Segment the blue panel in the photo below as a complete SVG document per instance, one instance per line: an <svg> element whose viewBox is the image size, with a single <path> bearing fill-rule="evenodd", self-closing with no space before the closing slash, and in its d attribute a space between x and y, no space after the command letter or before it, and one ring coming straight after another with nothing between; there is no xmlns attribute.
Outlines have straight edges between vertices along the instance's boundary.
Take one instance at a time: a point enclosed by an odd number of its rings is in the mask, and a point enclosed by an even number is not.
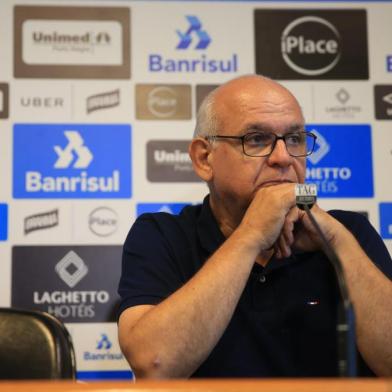
<svg viewBox="0 0 392 392"><path fill-rule="evenodd" d="M382 238L387 239L392 239L392 202L388 203L380 203L379 207L380 223L380 231Z"/></svg>
<svg viewBox="0 0 392 392"><path fill-rule="evenodd" d="M131 194L131 129L130 125L52 124L14 124L14 147L13 194L15 198L129 198Z"/></svg>
<svg viewBox="0 0 392 392"><path fill-rule="evenodd" d="M80 380L132 380L133 378L133 373L130 371L78 371L77 374L77 379Z"/></svg>
<svg viewBox="0 0 392 392"><path fill-rule="evenodd" d="M0 241L6 241L8 237L8 205L6 204L1 203L0 206Z"/></svg>
<svg viewBox="0 0 392 392"><path fill-rule="evenodd" d="M138 204L137 205L137 216L138 216L144 213L153 212L165 212L176 215L180 213L183 208L187 205L192 204L190 203L140 203Z"/></svg>
<svg viewBox="0 0 392 392"><path fill-rule="evenodd" d="M369 125L314 125L310 124L305 128L318 136L314 153L307 160L307 166L306 181L310 183L315 183L318 187L318 196L323 197L338 198L345 197L349 198L360 197L374 197L373 179L371 129Z"/></svg>

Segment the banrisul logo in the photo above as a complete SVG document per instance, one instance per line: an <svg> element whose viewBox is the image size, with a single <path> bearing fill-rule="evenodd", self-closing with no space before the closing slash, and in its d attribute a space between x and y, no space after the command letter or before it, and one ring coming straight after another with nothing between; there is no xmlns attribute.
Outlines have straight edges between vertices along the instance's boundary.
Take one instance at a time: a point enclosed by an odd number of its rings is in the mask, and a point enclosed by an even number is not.
<svg viewBox="0 0 392 392"><path fill-rule="evenodd" d="M14 151L13 194L14 198L129 198L131 194L131 130L129 125L51 124L14 124Z"/></svg>
<svg viewBox="0 0 392 392"><path fill-rule="evenodd" d="M307 161L306 178L307 182L313 183L318 186L318 195L321 197L329 197L333 198L342 197L374 197L373 182L371 131L370 125L313 125L309 124L306 128L317 136L316 145L313 154L309 156Z"/></svg>
<svg viewBox="0 0 392 392"><path fill-rule="evenodd" d="M148 213L163 212L175 215L179 214L184 207L190 204L190 203L141 203L137 204L137 216L139 216L144 213Z"/></svg>
<svg viewBox="0 0 392 392"><path fill-rule="evenodd" d="M208 51L215 43L215 39L212 38L208 28L198 15L185 15L185 23L178 28L173 30L173 46L176 52L172 57L168 57L161 53L154 53L149 55L148 60L148 68L150 72L157 73L199 73L203 74L208 73L234 73L238 71L238 55L235 53L223 58L210 57Z"/></svg>

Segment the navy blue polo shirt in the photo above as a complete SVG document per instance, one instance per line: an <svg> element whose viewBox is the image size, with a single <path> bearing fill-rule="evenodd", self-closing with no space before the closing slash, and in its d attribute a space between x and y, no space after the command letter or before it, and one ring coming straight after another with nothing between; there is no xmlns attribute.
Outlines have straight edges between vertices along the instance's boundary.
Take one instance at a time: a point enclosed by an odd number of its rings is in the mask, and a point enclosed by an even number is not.
<svg viewBox="0 0 392 392"><path fill-rule="evenodd" d="M230 323L215 347L192 377L320 377L337 376L336 311L339 294L333 269L322 252L296 254L283 260L272 258L265 268L255 263ZM202 205L186 206L178 216L165 213L144 214L137 219L131 229L124 244L121 279L119 285L119 293L122 298L119 309L119 314L128 307L144 304L157 304L174 292L190 279L225 239L212 213L207 195ZM336 210L329 212L352 232L368 255L387 276L392 277L392 261L384 243L365 217L356 213ZM362 376L372 374L360 358ZM215 284L220 284L218 275Z"/></svg>

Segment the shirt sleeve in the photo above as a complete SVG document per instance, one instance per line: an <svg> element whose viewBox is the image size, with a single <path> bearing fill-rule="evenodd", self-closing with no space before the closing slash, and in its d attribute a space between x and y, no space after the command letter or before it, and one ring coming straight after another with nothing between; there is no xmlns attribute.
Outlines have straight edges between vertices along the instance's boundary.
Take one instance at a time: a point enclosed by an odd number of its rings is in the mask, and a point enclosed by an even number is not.
<svg viewBox="0 0 392 392"><path fill-rule="evenodd" d="M171 244L174 230L176 229L174 219L167 214L155 217L156 214L144 214L137 219L131 229L127 237L123 247L122 262L122 271L118 291L121 298L118 310L118 316L127 308L135 305L150 304L154 305L160 302L180 287L185 283L184 278L178 265L178 258ZM182 241L180 236L176 241ZM164 219L164 225L160 220Z"/></svg>
<svg viewBox="0 0 392 392"><path fill-rule="evenodd" d="M355 212L345 211L338 211L336 210L329 213L342 222L353 234L367 255L380 270L390 279L392 279L392 259L382 239L375 229L364 215Z"/></svg>

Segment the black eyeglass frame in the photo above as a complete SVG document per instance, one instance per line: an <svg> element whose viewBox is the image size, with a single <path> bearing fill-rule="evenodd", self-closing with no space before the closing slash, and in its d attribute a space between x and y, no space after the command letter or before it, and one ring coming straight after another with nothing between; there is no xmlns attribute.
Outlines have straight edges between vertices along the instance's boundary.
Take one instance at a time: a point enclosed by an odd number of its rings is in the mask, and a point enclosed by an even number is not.
<svg viewBox="0 0 392 392"><path fill-rule="evenodd" d="M250 155L245 152L245 148L244 141L250 135L261 134L261 132L249 132L242 136L213 135L204 137L208 140L221 139L234 139L241 140L242 148L244 155L252 157L266 157L272 154L274 150L278 140L283 140L287 150L288 154L293 157L305 157L310 155L313 153L317 136L310 132L303 131L299 132L291 132L284 135L283 136L279 136L273 133L269 134L273 135L275 140L271 144L271 149L268 154L260 155ZM306 154L296 155L291 154L287 146L286 142L286 138L293 135L297 135L299 134L305 134L306 136L310 136L313 140L312 148Z"/></svg>

